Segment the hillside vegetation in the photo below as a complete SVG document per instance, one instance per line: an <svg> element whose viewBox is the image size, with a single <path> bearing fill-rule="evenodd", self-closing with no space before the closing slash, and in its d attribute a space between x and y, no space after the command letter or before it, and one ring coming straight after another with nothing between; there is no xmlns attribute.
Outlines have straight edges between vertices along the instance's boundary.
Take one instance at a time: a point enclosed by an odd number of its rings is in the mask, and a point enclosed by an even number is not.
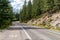
<svg viewBox="0 0 60 40"><path fill-rule="evenodd" d="M0 0L0 29L3 29L9 27L9 24L10 26L12 22L12 18L13 14L12 15L13 11L9 1L7 0Z"/></svg>
<svg viewBox="0 0 60 40"><path fill-rule="evenodd" d="M31 2L31 0L29 0L28 4L26 4L26 0L25 1L22 9L21 9L21 11L20 11L20 17L19 18L20 18L20 22L25 22L25 23L28 22L29 24L44 25L45 26L45 25L51 26L51 25L54 26L57 25L55 24L55 25L52 25L52 21L55 20L56 18L59 17L58 15L60 11L60 0L33 0L33 2ZM53 16L56 15L57 17ZM54 21L53 24L54 24ZM55 18L55 19L54 18Z"/></svg>

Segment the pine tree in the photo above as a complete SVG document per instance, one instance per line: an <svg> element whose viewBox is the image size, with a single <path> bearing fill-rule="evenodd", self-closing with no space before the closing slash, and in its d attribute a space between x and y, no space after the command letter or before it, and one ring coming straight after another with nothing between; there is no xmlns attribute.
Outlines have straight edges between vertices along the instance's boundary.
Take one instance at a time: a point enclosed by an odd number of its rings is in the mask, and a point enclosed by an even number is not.
<svg viewBox="0 0 60 40"><path fill-rule="evenodd" d="M32 12L32 17L35 18L36 14L36 4L37 0L33 0Z"/></svg>
<svg viewBox="0 0 60 40"><path fill-rule="evenodd" d="M10 5L8 0L0 0L0 28L4 28L8 27L11 23L12 19L12 10L11 5Z"/></svg>
<svg viewBox="0 0 60 40"><path fill-rule="evenodd" d="M47 11L48 9L47 0L40 0L40 6L42 13L48 12Z"/></svg>
<svg viewBox="0 0 60 40"><path fill-rule="evenodd" d="M31 3L31 0L28 2L28 5L26 5L26 0L25 1L25 2L22 9L21 10L20 15L20 19L21 21L25 21L29 20L33 18L35 18L41 15L41 14L48 13L49 17L50 16L55 12L60 11L60 0L33 0L33 3Z"/></svg>
<svg viewBox="0 0 60 40"><path fill-rule="evenodd" d="M32 12L32 7L31 0L28 2L27 9L26 17L27 15L27 20L29 20L33 17L31 16Z"/></svg>
<svg viewBox="0 0 60 40"><path fill-rule="evenodd" d="M54 5L54 0L47 0L48 7L48 11L51 15L52 14L54 10L53 11Z"/></svg>
<svg viewBox="0 0 60 40"><path fill-rule="evenodd" d="M60 11L60 0L56 0L58 1L58 7Z"/></svg>
<svg viewBox="0 0 60 40"><path fill-rule="evenodd" d="M26 18L26 0L25 0L22 10L20 12L20 21L25 22Z"/></svg>
<svg viewBox="0 0 60 40"><path fill-rule="evenodd" d="M33 5L32 9L33 7L32 12L32 17L34 18L40 15L41 13L40 2L40 0L36 1L38 0L33 0Z"/></svg>

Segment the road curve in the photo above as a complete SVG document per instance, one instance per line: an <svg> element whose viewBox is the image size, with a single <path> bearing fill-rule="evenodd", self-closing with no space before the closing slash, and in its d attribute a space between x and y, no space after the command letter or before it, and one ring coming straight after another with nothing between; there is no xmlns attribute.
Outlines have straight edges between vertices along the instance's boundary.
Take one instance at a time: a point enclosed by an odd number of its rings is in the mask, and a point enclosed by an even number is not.
<svg viewBox="0 0 60 40"><path fill-rule="evenodd" d="M11 27L7 29L2 31L1 33L0 31L0 40L60 40L60 32L55 31L43 28L39 27L41 28L35 26L31 26L26 24L22 24L17 21L15 22L13 22L12 26L9 26Z"/></svg>

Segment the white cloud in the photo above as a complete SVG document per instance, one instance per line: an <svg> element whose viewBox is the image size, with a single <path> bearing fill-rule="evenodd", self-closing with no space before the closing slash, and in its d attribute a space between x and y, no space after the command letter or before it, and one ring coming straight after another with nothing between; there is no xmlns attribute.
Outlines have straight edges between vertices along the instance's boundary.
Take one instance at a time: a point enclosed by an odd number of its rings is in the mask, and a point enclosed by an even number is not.
<svg viewBox="0 0 60 40"><path fill-rule="evenodd" d="M14 0L10 0L12 6L14 10L20 10L21 9L23 5L25 0ZM28 2L30 0L26 0Z"/></svg>
<svg viewBox="0 0 60 40"><path fill-rule="evenodd" d="M22 8L22 4L23 5L25 0L14 0L14 2L11 2L11 4L14 9L18 9ZM26 1L28 2L29 0Z"/></svg>
<svg viewBox="0 0 60 40"><path fill-rule="evenodd" d="M21 9L20 8L24 3L24 1L22 0L14 0L14 2L11 2L12 7L17 9Z"/></svg>

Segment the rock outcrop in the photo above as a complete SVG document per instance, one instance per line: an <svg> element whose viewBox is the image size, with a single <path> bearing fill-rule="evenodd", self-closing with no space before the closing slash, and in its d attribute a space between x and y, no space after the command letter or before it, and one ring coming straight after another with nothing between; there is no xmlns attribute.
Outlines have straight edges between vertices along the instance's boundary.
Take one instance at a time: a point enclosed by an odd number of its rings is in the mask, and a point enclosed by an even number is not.
<svg viewBox="0 0 60 40"><path fill-rule="evenodd" d="M44 21L46 25L50 24L52 26L58 27L56 26L60 27L60 12L58 13L52 14L52 16L50 17L47 15L45 15L40 18L32 20L29 21L28 24L34 24L39 25L43 23Z"/></svg>

